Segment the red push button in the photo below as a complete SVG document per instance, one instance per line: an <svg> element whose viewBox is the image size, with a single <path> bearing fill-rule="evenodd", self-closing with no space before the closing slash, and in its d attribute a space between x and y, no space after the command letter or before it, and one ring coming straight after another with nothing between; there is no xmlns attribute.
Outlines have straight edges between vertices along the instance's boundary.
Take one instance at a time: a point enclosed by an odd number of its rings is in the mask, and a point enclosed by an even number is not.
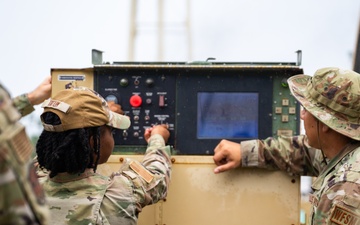
<svg viewBox="0 0 360 225"><path fill-rule="evenodd" d="M142 102L142 98L138 95L133 95L130 99L130 105L133 107L137 107L141 106Z"/></svg>

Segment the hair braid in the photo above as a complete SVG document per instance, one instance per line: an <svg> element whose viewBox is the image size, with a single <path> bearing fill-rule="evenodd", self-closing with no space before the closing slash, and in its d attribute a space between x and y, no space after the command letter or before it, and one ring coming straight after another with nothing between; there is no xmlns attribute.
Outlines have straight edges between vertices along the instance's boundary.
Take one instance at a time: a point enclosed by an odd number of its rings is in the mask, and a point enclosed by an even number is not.
<svg viewBox="0 0 360 225"><path fill-rule="evenodd" d="M96 172L97 163L100 153L100 127L93 127L91 128L87 128L75 129L62 132L50 132L43 129L36 146L36 150L40 167L44 168L50 171L50 177L55 177L58 173L65 172L75 174L84 172L86 168L93 168ZM49 112L43 116L46 123L55 125L60 124L60 119L56 114ZM92 139L94 143L94 148L92 149L90 145L90 139ZM94 152L97 156L97 159L95 163L93 162Z"/></svg>
<svg viewBox="0 0 360 225"><path fill-rule="evenodd" d="M89 136L93 137L93 151L96 155L96 160L97 161L93 162L93 157L91 158L91 162L89 163L93 164L93 168L95 173L97 168L97 167L100 156L100 129L96 128L90 128L89 133L90 131L90 135Z"/></svg>

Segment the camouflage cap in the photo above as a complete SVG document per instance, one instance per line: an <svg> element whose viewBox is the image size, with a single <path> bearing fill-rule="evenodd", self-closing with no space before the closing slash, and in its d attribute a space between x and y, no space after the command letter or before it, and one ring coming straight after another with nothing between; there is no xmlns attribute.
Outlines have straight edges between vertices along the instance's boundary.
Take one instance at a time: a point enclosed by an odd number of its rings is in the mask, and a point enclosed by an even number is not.
<svg viewBox="0 0 360 225"><path fill-rule="evenodd" d="M294 97L301 103L304 108L322 122L334 130L344 135L356 140L360 140L360 74L350 70L344 70L332 67L317 69L313 77L306 75L296 75L288 79L289 87Z"/></svg>
<svg viewBox="0 0 360 225"><path fill-rule="evenodd" d="M74 129L107 125L119 129L127 129L130 125L130 119L126 116L121 115L110 110L106 101L104 98L94 91L85 87L75 87L77 88L63 90L57 93L54 97L47 100L42 104L44 111L41 116L42 123L45 130L53 132L59 132ZM43 115L47 112L52 112L59 116L61 123L60 125L46 124L43 119Z"/></svg>

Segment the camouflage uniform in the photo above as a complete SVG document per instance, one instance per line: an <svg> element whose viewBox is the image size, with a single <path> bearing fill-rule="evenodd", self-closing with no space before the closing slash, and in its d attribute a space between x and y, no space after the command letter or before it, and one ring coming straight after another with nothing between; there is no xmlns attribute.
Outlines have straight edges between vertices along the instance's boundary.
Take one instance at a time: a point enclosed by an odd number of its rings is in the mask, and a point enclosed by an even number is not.
<svg viewBox="0 0 360 225"><path fill-rule="evenodd" d="M263 140L253 140L241 142L242 167L258 167L270 169L281 169L293 175L304 175L317 177L312 186L313 192L309 199L312 205L312 214L309 218L308 224L316 225L331 224L337 224L356 225L360 224L360 127L359 122L360 86L360 75L356 73L332 68L325 68L317 71L310 82L302 76L292 78L289 83L291 88L291 82L297 82L292 93L310 113L334 130L352 139L335 157L325 162L321 151L310 147L305 136L270 138ZM296 93L304 87L303 95ZM336 113L332 108L337 108ZM306 88L301 84L307 84ZM320 101L316 102L317 97Z"/></svg>
<svg viewBox="0 0 360 225"><path fill-rule="evenodd" d="M17 109L19 109L24 115L31 112L32 105L30 105L26 95L19 96L13 103L7 93L0 83L0 224L46 224L48 216L48 209L45 203L44 193L38 182L32 162L31 157L33 150L32 145L26 134L25 129L18 121L21 117ZM15 104L16 108L12 105Z"/></svg>
<svg viewBox="0 0 360 225"><path fill-rule="evenodd" d="M334 216L345 216L345 211L349 211L349 223L351 219L358 222L353 224L360 224L360 207L359 209L360 199L358 193L360 189L360 162L355 160L360 159L360 148L358 143L347 146L342 152L329 162L327 166L325 165L321 151L308 147L305 136L269 138L262 140L257 140L245 141L241 143L242 163L242 167L257 167L269 169L280 169L286 171L292 175L298 175L313 176L317 177L316 181L311 185L314 192L309 198L313 206L313 215L309 217L310 221L307 224L333 224L329 221L334 212ZM332 223L336 225L342 223Z"/></svg>
<svg viewBox="0 0 360 225"><path fill-rule="evenodd" d="M13 105L15 106L22 116L25 116L29 114L34 111L34 107L30 104L29 100L26 94L23 94L18 96L13 99Z"/></svg>
<svg viewBox="0 0 360 225"><path fill-rule="evenodd" d="M120 170L109 177L94 173L92 169L85 170L85 173L72 175L67 173L61 173L52 178L47 177L41 181L45 190L52 217L50 224L137 224L138 215L146 205L153 204L166 197L168 187L170 179L171 166L170 155L170 147L165 145L164 141L161 135L157 134L150 138L148 147L141 165L138 161L126 160Z"/></svg>

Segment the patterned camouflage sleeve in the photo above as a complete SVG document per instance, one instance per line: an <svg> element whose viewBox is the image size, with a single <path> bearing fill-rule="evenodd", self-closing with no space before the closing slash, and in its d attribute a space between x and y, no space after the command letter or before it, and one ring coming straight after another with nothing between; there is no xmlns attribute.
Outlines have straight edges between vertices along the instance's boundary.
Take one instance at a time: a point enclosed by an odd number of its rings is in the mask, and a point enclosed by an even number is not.
<svg viewBox="0 0 360 225"><path fill-rule="evenodd" d="M13 99L13 105L15 106L22 116L25 116L29 114L34 111L34 107L31 105L27 96L27 94L23 94L14 98Z"/></svg>
<svg viewBox="0 0 360 225"><path fill-rule="evenodd" d="M276 170L277 169L285 171L292 175L298 175L317 176L324 165L322 164L323 158L320 150L312 149L307 143L307 138L301 134L300 136L286 137L282 136L277 138L270 137L264 140L250 140L241 142L242 167L256 167Z"/></svg>
<svg viewBox="0 0 360 225"><path fill-rule="evenodd" d="M151 136L144 158L142 162L142 165L153 174L153 181L150 182L147 188L147 192L145 198L144 206L150 204L154 203L166 197L170 181L171 175L171 151L170 146L165 146L164 140L162 136L158 134Z"/></svg>
<svg viewBox="0 0 360 225"><path fill-rule="evenodd" d="M25 127L17 121L21 117L19 113L13 106L9 95L0 84L0 197L0 224L46 224L48 217L48 209L45 203L44 193L36 178L35 171L30 156L33 151L33 147L25 131Z"/></svg>

